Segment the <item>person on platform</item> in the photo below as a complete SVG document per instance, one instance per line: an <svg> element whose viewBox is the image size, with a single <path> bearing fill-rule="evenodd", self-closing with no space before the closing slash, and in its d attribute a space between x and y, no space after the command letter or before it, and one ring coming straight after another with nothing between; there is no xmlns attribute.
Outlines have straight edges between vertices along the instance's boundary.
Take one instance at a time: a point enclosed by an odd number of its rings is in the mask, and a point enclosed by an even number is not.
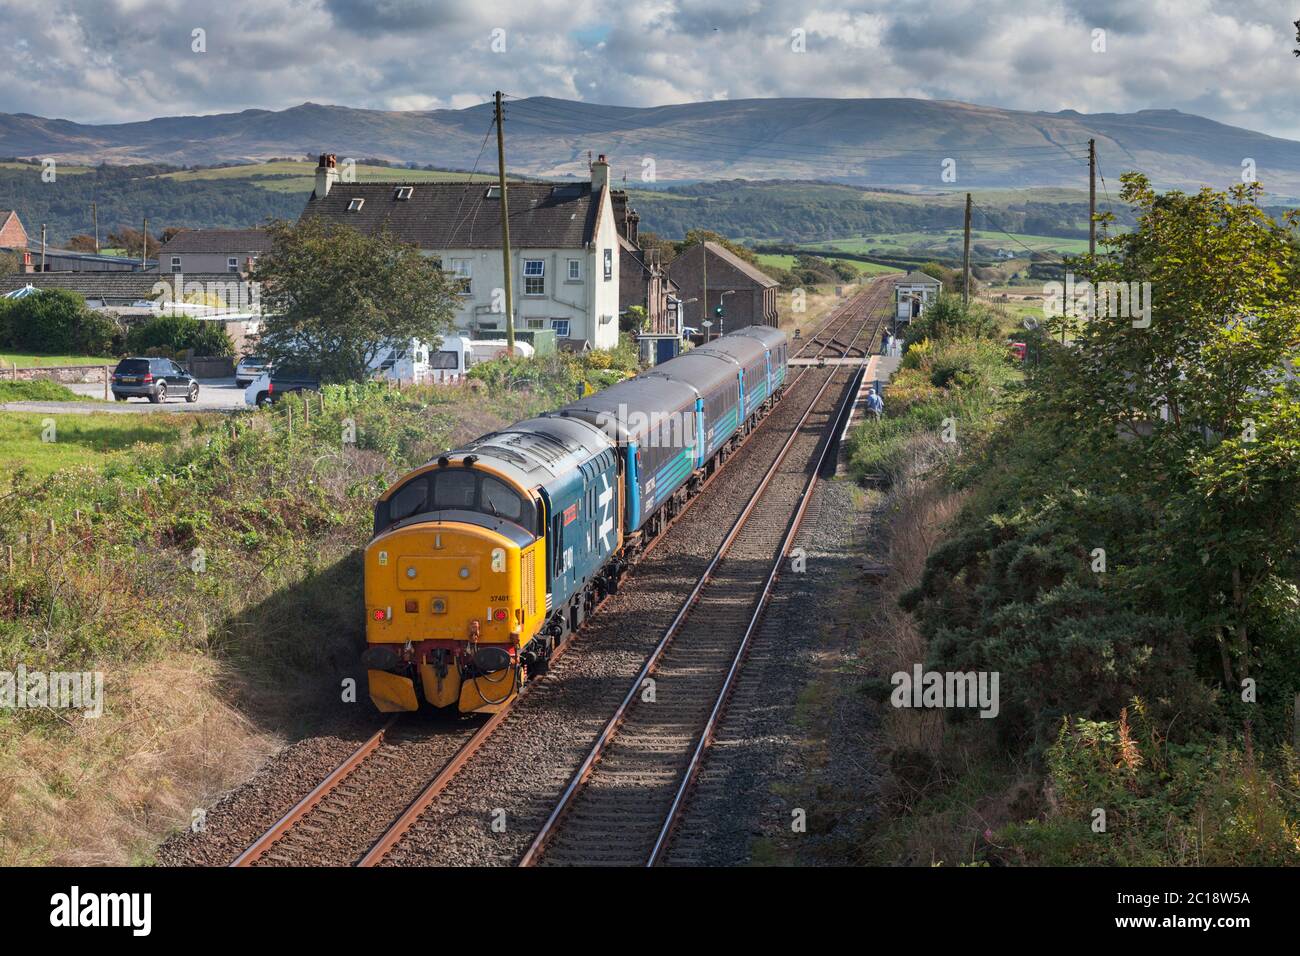
<svg viewBox="0 0 1300 956"><path fill-rule="evenodd" d="M883 400L874 387L869 392L866 401L867 409L874 417L878 421L882 418L884 407Z"/></svg>

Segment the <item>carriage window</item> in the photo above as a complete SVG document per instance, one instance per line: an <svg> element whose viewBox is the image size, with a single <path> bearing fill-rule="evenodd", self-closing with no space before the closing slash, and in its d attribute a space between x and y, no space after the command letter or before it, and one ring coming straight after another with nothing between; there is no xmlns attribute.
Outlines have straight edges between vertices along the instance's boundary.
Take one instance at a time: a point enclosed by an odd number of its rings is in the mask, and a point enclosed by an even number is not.
<svg viewBox="0 0 1300 956"><path fill-rule="evenodd" d="M428 484L423 476L411 482L390 498L388 518L390 522L398 521L425 510L428 492Z"/></svg>
<svg viewBox="0 0 1300 956"><path fill-rule="evenodd" d="M481 497L481 510L486 513L520 522L522 511L522 503L516 492L506 484L490 476L486 476L482 478Z"/></svg>
<svg viewBox="0 0 1300 956"><path fill-rule="evenodd" d="M475 510L475 505L477 478L473 471L465 470L443 470L434 474L433 510L459 509L464 510Z"/></svg>

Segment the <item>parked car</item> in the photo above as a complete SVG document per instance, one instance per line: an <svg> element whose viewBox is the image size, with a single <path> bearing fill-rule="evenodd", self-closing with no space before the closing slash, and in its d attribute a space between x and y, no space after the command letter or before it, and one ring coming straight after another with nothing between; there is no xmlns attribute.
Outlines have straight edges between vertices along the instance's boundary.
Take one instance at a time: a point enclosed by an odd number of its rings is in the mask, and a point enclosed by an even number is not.
<svg viewBox="0 0 1300 956"><path fill-rule="evenodd" d="M268 359L260 356L244 356L237 364L235 370L235 381L236 387L246 387L263 374L270 371L272 367Z"/></svg>
<svg viewBox="0 0 1300 956"><path fill-rule="evenodd" d="M112 375L111 390L116 401L125 401L131 397L143 397L156 404L166 401L170 397L184 397L187 402L193 403L198 399L200 387L198 382L187 370L167 358L122 358Z"/></svg>
<svg viewBox="0 0 1300 956"><path fill-rule="evenodd" d="M263 406L276 402L285 394L304 391L320 391L320 377L306 370L278 366L256 378L245 390L245 402L250 405Z"/></svg>

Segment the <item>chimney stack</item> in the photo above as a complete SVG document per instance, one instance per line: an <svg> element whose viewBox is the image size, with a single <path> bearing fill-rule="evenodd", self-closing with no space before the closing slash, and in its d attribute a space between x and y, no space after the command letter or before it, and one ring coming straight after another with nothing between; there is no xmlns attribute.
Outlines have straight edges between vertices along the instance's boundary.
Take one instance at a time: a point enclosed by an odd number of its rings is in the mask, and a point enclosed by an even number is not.
<svg viewBox="0 0 1300 956"><path fill-rule="evenodd" d="M337 160L335 154L321 154L315 176L315 186L313 197L321 200L327 196L333 184L338 181Z"/></svg>
<svg viewBox="0 0 1300 956"><path fill-rule="evenodd" d="M629 209L626 219L626 231L628 241L635 245L639 245L639 214L634 210Z"/></svg>
<svg viewBox="0 0 1300 956"><path fill-rule="evenodd" d="M590 164L592 192L595 193L609 185L609 179L610 167L604 154L599 154L596 160Z"/></svg>

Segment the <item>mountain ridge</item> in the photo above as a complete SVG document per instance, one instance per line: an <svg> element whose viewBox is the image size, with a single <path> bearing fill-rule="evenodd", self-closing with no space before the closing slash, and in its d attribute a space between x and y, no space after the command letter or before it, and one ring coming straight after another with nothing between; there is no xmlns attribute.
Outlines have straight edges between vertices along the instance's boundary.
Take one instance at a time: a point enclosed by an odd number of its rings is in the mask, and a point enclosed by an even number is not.
<svg viewBox="0 0 1300 956"><path fill-rule="evenodd" d="M619 175L635 182L731 179L804 179L910 188L961 184L981 188L1077 185L1086 181L1086 141L1096 139L1102 177L1115 181L1124 169L1141 169L1160 187L1223 187L1241 180L1244 161L1252 160L1271 195L1300 197L1300 144L1173 109L1146 109L1128 113L1013 110L958 101L895 97L844 99L810 97L705 101L649 107L610 106L545 96L506 100L507 165L517 173L541 176L586 176L587 154L607 153ZM378 110L308 101L280 111L253 108L231 113L168 116L115 124L90 124L26 113L0 114L0 154L81 163L205 165L331 152L339 155L450 168L492 167L494 158L484 150L491 127L492 104L423 111Z"/></svg>

